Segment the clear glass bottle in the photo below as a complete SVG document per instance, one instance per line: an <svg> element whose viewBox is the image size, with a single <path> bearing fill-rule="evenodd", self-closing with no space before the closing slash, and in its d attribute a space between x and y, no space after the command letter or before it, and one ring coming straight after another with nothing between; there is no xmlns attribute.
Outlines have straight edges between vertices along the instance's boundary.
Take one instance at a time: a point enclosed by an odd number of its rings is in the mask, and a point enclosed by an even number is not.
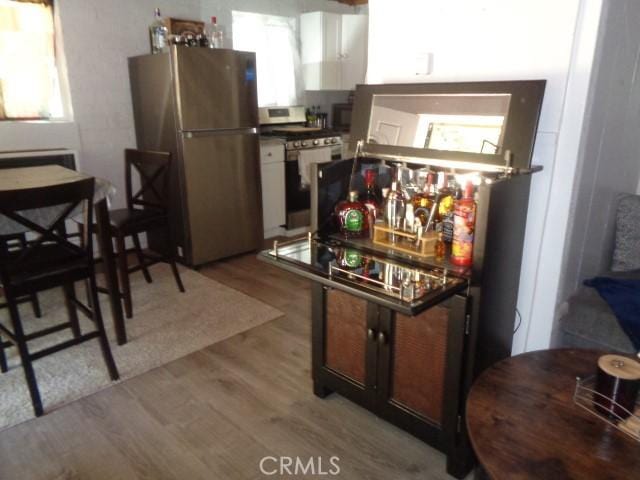
<svg viewBox="0 0 640 480"><path fill-rule="evenodd" d="M208 40L208 44L209 48L224 48L224 31L222 27L217 22L217 17L212 15L211 19L211 23L207 24L206 29Z"/></svg>
<svg viewBox="0 0 640 480"><path fill-rule="evenodd" d="M164 52L167 47L168 30L162 17L159 8L156 8L155 10L153 23L149 27L151 54L156 54Z"/></svg>

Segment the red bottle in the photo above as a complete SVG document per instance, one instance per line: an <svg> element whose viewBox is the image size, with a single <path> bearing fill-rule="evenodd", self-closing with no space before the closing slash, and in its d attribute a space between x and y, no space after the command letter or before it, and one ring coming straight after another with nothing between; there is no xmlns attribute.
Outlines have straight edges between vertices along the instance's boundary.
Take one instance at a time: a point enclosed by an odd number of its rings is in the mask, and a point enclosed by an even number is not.
<svg viewBox="0 0 640 480"><path fill-rule="evenodd" d="M450 261L454 264L462 266L470 266L472 263L472 257L476 209L476 205L473 196L473 192L474 188L472 182L467 182L463 198L455 202L454 213L454 227Z"/></svg>
<svg viewBox="0 0 640 480"><path fill-rule="evenodd" d="M367 237L369 233L369 213L368 209L363 202L358 201L358 191L350 191L348 200L340 202L336 205L335 212L338 220L341 233L347 238Z"/></svg>
<svg viewBox="0 0 640 480"><path fill-rule="evenodd" d="M364 206L368 207L370 224L374 224L381 210L381 199L376 188L376 182L377 172L373 169L369 169L364 172L364 174L366 189L363 199Z"/></svg>

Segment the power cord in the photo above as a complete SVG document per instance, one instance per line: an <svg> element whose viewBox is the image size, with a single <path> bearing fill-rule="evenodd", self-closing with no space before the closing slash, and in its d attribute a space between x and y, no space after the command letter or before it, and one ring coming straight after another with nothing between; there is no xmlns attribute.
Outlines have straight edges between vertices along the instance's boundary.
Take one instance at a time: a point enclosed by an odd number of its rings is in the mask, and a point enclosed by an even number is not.
<svg viewBox="0 0 640 480"><path fill-rule="evenodd" d="M518 320L517 326L516 327L513 332L515 334L518 330L520 327L522 323L522 317L518 309L516 307L516 313Z"/></svg>

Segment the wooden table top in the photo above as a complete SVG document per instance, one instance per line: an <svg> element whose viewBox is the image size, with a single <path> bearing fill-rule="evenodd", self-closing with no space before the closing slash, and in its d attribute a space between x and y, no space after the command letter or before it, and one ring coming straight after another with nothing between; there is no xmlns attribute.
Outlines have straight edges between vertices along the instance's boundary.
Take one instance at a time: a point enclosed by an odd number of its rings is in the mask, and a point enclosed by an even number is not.
<svg viewBox="0 0 640 480"><path fill-rule="evenodd" d="M0 170L0 191L8 191L57 185L76 181L91 177L90 176L58 165L45 165L40 166L13 168L4 169Z"/></svg>
<svg viewBox="0 0 640 480"><path fill-rule="evenodd" d="M545 479L549 480L572 479L640 479L640 443L634 440L573 403L573 396L577 376L583 378L596 372L597 359L605 352L573 349L558 349L532 352L505 359L483 372L474 384L468 397L466 417L469 435L478 459L489 476L494 479Z"/></svg>

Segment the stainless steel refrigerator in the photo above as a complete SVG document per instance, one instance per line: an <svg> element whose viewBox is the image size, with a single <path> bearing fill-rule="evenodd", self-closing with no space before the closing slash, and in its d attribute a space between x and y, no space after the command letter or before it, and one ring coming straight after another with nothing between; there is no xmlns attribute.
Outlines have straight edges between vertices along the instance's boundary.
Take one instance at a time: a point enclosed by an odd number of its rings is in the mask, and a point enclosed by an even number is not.
<svg viewBox="0 0 640 480"><path fill-rule="evenodd" d="M259 248L262 242L262 215L260 179L256 69L255 54L225 49L171 47L168 53L133 57L128 60L138 149L170 151L173 156L171 179L172 202L171 223L181 256L188 265L197 265ZM148 235L151 249L163 249L166 241L159 233Z"/></svg>

